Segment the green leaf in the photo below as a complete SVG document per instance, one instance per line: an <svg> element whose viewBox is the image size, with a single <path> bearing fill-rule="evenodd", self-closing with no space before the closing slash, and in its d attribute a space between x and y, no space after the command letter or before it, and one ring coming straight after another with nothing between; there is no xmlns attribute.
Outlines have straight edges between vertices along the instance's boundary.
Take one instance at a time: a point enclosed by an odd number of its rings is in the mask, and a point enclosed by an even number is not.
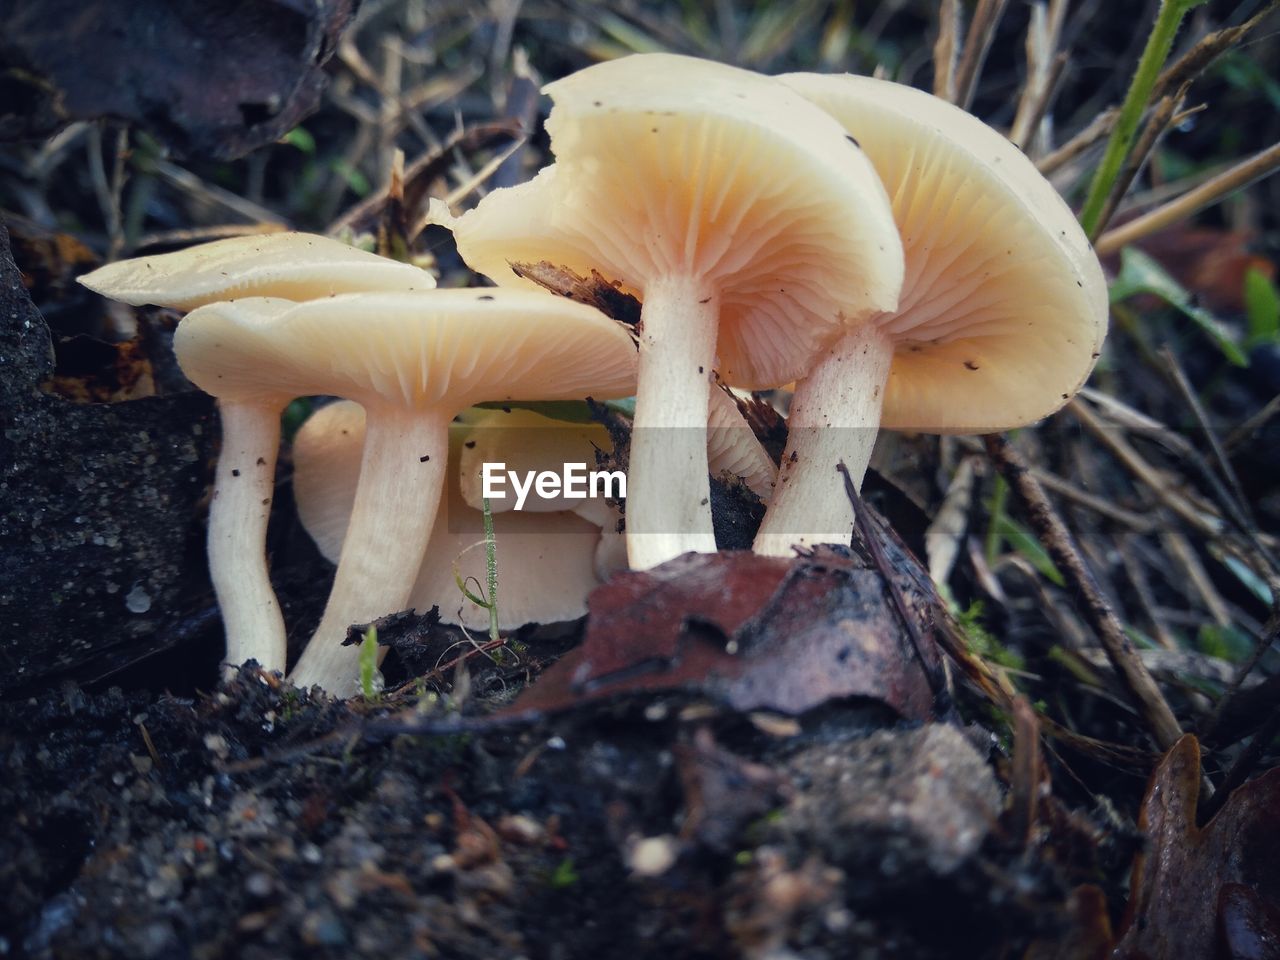
<svg viewBox="0 0 1280 960"><path fill-rule="evenodd" d="M1110 302L1117 303L1139 294L1148 294L1157 296L1186 316L1213 340L1225 358L1237 366L1248 366L1247 356L1231 332L1209 311L1196 305L1191 295L1150 256L1133 247L1127 247L1122 251L1120 273L1110 285Z"/></svg>
<svg viewBox="0 0 1280 960"><path fill-rule="evenodd" d="M314 137L303 127L299 126L289 131L282 137L280 142L293 146L308 155L314 155L316 148Z"/></svg>
<svg viewBox="0 0 1280 960"><path fill-rule="evenodd" d="M378 652L377 627L371 625L366 631L359 650L359 677L362 695L366 701L376 701L379 697L381 686L381 679L377 669Z"/></svg>
<svg viewBox="0 0 1280 960"><path fill-rule="evenodd" d="M1065 580L1054 564L1051 558L1032 533L1016 521L1006 515L996 521L996 531L1014 550L1021 554L1044 576L1059 587L1065 587Z"/></svg>
<svg viewBox="0 0 1280 960"><path fill-rule="evenodd" d="M578 883L580 878L576 871L572 858L564 858L555 868L549 878L550 885L553 889L562 890L572 887Z"/></svg>
<svg viewBox="0 0 1280 960"><path fill-rule="evenodd" d="M356 194L361 197L367 196L370 192L372 187L367 177L358 169L344 159L340 159L333 162L332 169L344 179L350 189Z"/></svg>
<svg viewBox="0 0 1280 960"><path fill-rule="evenodd" d="M1211 547L1210 552L1248 589L1263 603L1270 606L1272 602L1272 593L1267 583L1240 560L1233 556L1223 554Z"/></svg>
<svg viewBox="0 0 1280 960"><path fill-rule="evenodd" d="M1202 624L1197 632L1196 645L1201 652L1234 663L1242 663L1250 657L1254 650L1255 643L1248 633L1234 626L1220 626L1216 624Z"/></svg>
<svg viewBox="0 0 1280 960"><path fill-rule="evenodd" d="M1248 326L1248 343L1252 345L1280 341L1280 295L1275 284L1258 268L1251 266L1245 274L1243 295Z"/></svg>

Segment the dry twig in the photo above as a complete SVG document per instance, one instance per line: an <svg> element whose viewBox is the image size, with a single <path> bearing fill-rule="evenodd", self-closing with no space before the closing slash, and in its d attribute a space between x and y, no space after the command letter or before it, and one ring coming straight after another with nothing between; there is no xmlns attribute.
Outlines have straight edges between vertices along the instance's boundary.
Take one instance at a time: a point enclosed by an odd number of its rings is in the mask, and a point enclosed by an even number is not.
<svg viewBox="0 0 1280 960"><path fill-rule="evenodd" d="M1095 248L1102 257L1116 252L1126 245L1188 218L1257 180L1270 175L1280 168L1280 143L1277 143L1177 198L1100 236L1095 243Z"/></svg>
<svg viewBox="0 0 1280 960"><path fill-rule="evenodd" d="M1134 650L1119 620L1099 590L1093 576L1082 560L1070 534L1022 459L1003 436L992 434L984 438L989 458L1024 504L1029 522L1058 567L1084 600L1084 612L1155 741L1162 750L1167 750L1183 733L1160 689Z"/></svg>
<svg viewBox="0 0 1280 960"><path fill-rule="evenodd" d="M955 103L963 109L968 110L972 103L985 61L1000 21L1007 6L1008 0L978 0L965 40L963 52L956 70L955 89Z"/></svg>

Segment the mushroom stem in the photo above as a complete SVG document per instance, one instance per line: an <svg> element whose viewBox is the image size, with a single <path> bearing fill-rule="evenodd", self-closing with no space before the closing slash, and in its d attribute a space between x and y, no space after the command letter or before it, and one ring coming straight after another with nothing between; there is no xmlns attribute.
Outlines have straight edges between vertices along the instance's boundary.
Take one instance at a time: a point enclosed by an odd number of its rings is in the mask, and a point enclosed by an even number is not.
<svg viewBox="0 0 1280 960"><path fill-rule="evenodd" d="M406 608L422 561L444 487L448 455L448 417L437 412L369 406L359 482L334 581L323 617L290 677L299 686L319 685L335 696L353 696L357 691L359 647L341 645L351 624L368 622Z"/></svg>
<svg viewBox="0 0 1280 960"><path fill-rule="evenodd" d="M653 281L645 285L640 329L636 402L630 451L626 514L628 559L633 569L648 569L688 551L716 552L711 520L707 449L707 416L719 312L718 298L713 290L679 274Z"/></svg>
<svg viewBox="0 0 1280 960"><path fill-rule="evenodd" d="M790 558L793 546L810 546L821 543L850 544L854 523L854 509L845 494L837 466L843 461L855 485L860 488L880 424L882 406L893 353L893 343L871 323L854 328L829 347L819 364L797 385L788 422L788 438L775 490L753 545L754 553Z"/></svg>
<svg viewBox="0 0 1280 960"><path fill-rule="evenodd" d="M264 670L284 672L286 665L286 631L279 605L271 585L265 551L267 529L273 495L275 468L280 439L280 417L282 406L277 402L223 401L218 405L222 427L222 449L217 466L214 492L210 508L207 550L211 577L222 616L226 639L226 662L229 675L244 662L253 658Z"/></svg>

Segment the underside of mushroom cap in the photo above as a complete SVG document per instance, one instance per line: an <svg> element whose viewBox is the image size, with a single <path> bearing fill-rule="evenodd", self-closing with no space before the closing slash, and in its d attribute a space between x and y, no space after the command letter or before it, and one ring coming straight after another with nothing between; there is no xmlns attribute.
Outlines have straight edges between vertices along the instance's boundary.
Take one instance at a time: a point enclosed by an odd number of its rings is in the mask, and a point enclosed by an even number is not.
<svg viewBox="0 0 1280 960"><path fill-rule="evenodd" d="M829 112L860 142L888 190L906 254L906 276L898 309L874 321L896 344L883 411L882 426L936 432L991 432L1030 423L1053 412L1078 390L1091 372L1106 331L1108 309L1106 285L1098 260L1068 206L1023 153L997 131L944 100L901 84L850 75L790 74L777 78Z"/></svg>
<svg viewBox="0 0 1280 960"><path fill-rule="evenodd" d="M321 235L295 232L287 232L224 239L165 254L136 258L109 264L79 278L79 282L100 294L132 305L153 304L186 311L213 301L259 296L268 296L300 301L359 291L415 291L431 289L436 285L434 277L425 270L370 253Z"/></svg>
<svg viewBox="0 0 1280 960"><path fill-rule="evenodd" d="M585 614L585 595L599 582L593 568L600 537L599 527L570 512L509 512L493 514L499 579L500 628L509 630L531 622L559 622ZM294 496L302 524L327 560L337 563L354 502L365 429L365 412L358 404L344 400L319 409L303 424L294 441ZM445 492L410 602L420 613L438 604L443 621L482 630L488 623L488 612L465 598L457 586L455 573L480 583L485 583L486 565L481 512L467 505L460 488L457 469L451 466ZM465 442L475 429L472 423L454 423L450 429L450 464L458 464Z"/></svg>
<svg viewBox="0 0 1280 960"><path fill-rule="evenodd" d="M484 495L483 473L485 464L503 463L506 470L523 477L529 474L549 471L559 474L567 463L582 463L587 471L595 470L595 450L611 450L612 445L608 430L600 424L574 423L554 420L529 410L517 409L490 409L468 419L470 428L457 461L458 481L463 499L472 509L481 509ZM543 496L531 487L520 509L531 512L573 511L582 501L562 495ZM503 472L502 498L490 498L491 512L498 513L514 510L518 498Z"/></svg>
<svg viewBox="0 0 1280 960"><path fill-rule="evenodd" d="M592 308L539 292L492 290L438 290L415 293L358 293L278 307L281 302L256 298L210 304L194 310L178 325L173 345L186 376L213 396L243 398L332 394L357 399L378 396L396 406L423 408L444 402L456 409L484 400L605 398L629 395L635 381L636 352L628 331Z"/></svg>
<svg viewBox="0 0 1280 960"><path fill-rule="evenodd" d="M453 227L461 254L472 267L503 285L519 282L508 263L546 260L583 274L593 269L639 294L649 283L671 276L692 276L720 293L718 368L726 381L746 387L773 387L802 373L814 354L849 318L894 308L902 276L901 250L885 194L865 156L828 115L771 78L706 60L650 53L599 64L546 87L555 104L547 124L557 162L528 183L489 194L474 210L452 221L437 210L436 216Z"/></svg>

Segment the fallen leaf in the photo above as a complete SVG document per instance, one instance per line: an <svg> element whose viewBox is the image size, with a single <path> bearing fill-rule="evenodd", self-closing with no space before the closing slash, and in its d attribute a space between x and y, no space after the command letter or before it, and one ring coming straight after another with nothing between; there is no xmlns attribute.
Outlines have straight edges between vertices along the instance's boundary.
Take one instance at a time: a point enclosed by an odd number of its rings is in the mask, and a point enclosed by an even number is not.
<svg viewBox="0 0 1280 960"><path fill-rule="evenodd" d="M885 545L924 642L919 656L882 577L862 555L847 548L825 545L792 560L735 552L684 555L648 571L620 574L590 594L585 642L548 671L509 710L514 713L562 710L587 700L629 693L679 690L703 693L741 712L766 708L793 716L836 698L865 697L880 701L904 717L919 720L930 719L936 709L932 683L941 662L930 632L930 597L919 590L921 580L908 566L919 564L895 544Z"/></svg>
<svg viewBox="0 0 1280 960"><path fill-rule="evenodd" d="M1217 957L1232 960L1277 956L1278 927L1271 927L1280 898L1280 768L1273 769L1236 789L1218 812L1202 829L1195 824L1200 774L1200 748L1194 736L1187 734L1174 744L1153 774L1138 824L1148 835L1148 849L1135 858L1130 884L1131 892L1115 960L1176 960ZM1218 939L1218 929L1223 929L1227 942Z"/></svg>
<svg viewBox="0 0 1280 960"><path fill-rule="evenodd" d="M213 4L195 0L131 0L127 3L83 3L78 0L34 0L5 5L4 31L0 35L0 85L7 93L0 111L0 141L47 136L71 121L110 117L143 126L183 155L232 160L281 137L317 106L325 81L323 68L358 5L356 0L238 0Z"/></svg>

